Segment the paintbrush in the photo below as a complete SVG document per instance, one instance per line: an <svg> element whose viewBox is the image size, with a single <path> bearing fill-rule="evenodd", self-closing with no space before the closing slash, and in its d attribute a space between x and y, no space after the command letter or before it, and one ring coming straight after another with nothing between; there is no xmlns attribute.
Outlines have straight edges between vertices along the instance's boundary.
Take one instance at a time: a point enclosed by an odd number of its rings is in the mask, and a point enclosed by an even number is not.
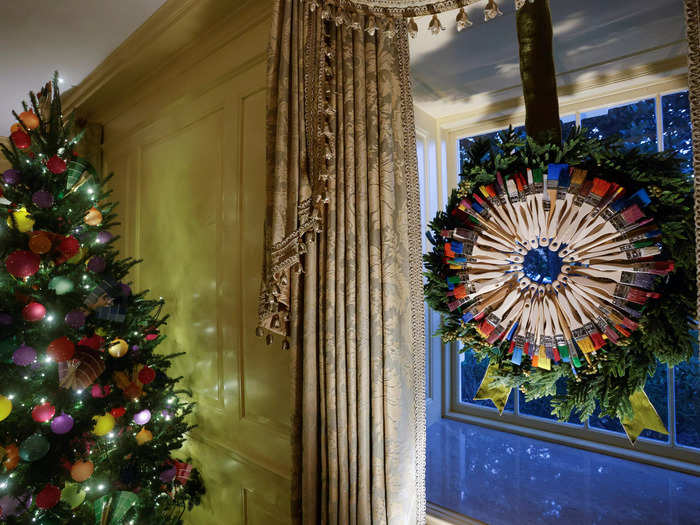
<svg viewBox="0 0 700 525"><path fill-rule="evenodd" d="M548 239L550 243L554 238L558 230L559 219L565 207L566 200L566 193L570 182L569 169L567 164L549 164L548 169L547 188L552 205L550 213L547 219L547 225Z"/></svg>
<svg viewBox="0 0 700 525"><path fill-rule="evenodd" d="M576 290L580 297L584 298L592 305L594 305L598 312L604 316L608 324L613 327L621 334L625 336L629 336L630 332L638 328L638 323L631 320L623 313L619 315L614 312L613 309L620 309L616 306L608 307L600 303L599 299L608 300L608 299L597 295L591 294L589 290L578 286L576 283L572 282L569 286L574 290ZM618 338L615 333L610 333L606 330L606 335L615 342Z"/></svg>
<svg viewBox="0 0 700 525"><path fill-rule="evenodd" d="M585 289L596 296L595 291L611 299L615 298L625 300L625 301L641 305L646 303L651 298L656 298L661 297L659 293L641 289L613 282L609 283L602 283L596 280L588 278L576 276L570 276L568 281L574 283Z"/></svg>
<svg viewBox="0 0 700 525"><path fill-rule="evenodd" d="M585 197L578 207L576 215L570 218L566 233L560 239L562 243L570 243L576 236L579 230L588 219L595 209L600 203L603 197L610 187L610 183L599 178L594 178L590 187L590 191L586 193ZM575 207L577 202L575 199L574 203Z"/></svg>
<svg viewBox="0 0 700 525"><path fill-rule="evenodd" d="M485 338L489 336L500 323L503 317L521 296L521 292L517 287L508 294L502 304L495 310L489 314L477 330ZM503 327L501 327L501 332L503 331Z"/></svg>
<svg viewBox="0 0 700 525"><path fill-rule="evenodd" d="M523 302L521 301L515 303L511 309L507 313L504 318L497 323L492 331L487 337L487 343L492 344L504 337L508 340L510 340L506 334L509 334L512 339L512 335L518 324L516 320L521 314L523 307ZM491 325L495 319L491 317L491 313L487 319Z"/></svg>
<svg viewBox="0 0 700 525"><path fill-rule="evenodd" d="M503 300L509 291L508 287L502 287L494 293L480 297L472 304L468 307L467 311L463 314L462 318L464 322L469 322L472 320L480 320L488 314L498 304Z"/></svg>
<svg viewBox="0 0 700 525"><path fill-rule="evenodd" d="M574 201L579 202L578 198L587 175L587 171L576 168L570 168L570 175L568 191L565 197L564 209L559 217L559 224L563 224L575 215L576 211L574 205ZM550 249L557 251L561 246L561 237L566 231L558 231L554 239L550 241ZM577 207L584 201L582 197Z"/></svg>
<svg viewBox="0 0 700 525"><path fill-rule="evenodd" d="M632 242L656 237L661 235L661 231L653 224L651 217L644 220L630 225L625 231L605 234L598 236L592 236L588 238L579 240L577 243L568 245L566 249L561 252L561 256L567 255L576 251L581 252L589 250L607 243L615 243L623 241Z"/></svg>

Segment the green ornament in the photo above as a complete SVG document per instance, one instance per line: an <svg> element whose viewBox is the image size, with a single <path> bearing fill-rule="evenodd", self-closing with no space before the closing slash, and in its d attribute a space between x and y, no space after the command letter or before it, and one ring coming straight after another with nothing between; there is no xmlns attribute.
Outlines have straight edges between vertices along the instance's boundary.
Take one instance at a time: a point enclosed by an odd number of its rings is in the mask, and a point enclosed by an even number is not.
<svg viewBox="0 0 700 525"><path fill-rule="evenodd" d="M131 512L138 502L138 497L135 493L128 491L121 491L111 495L106 495L94 501L95 522L110 525L122 525L126 520L127 516L135 517L135 511Z"/></svg>
<svg viewBox="0 0 700 525"><path fill-rule="evenodd" d="M67 483L62 491L61 496L61 501L65 502L69 505L71 509L74 509L81 505L85 499L86 493L82 488L80 484L76 483Z"/></svg>
<svg viewBox="0 0 700 525"><path fill-rule="evenodd" d="M47 439L41 434L32 434L21 443L19 451L20 458L28 462L36 461L44 457L48 452L50 448L50 445Z"/></svg>
<svg viewBox="0 0 700 525"><path fill-rule="evenodd" d="M71 280L66 277L62 276L56 276L50 280L48 285L50 290L54 290L57 295L62 295L71 292L74 288L74 284Z"/></svg>

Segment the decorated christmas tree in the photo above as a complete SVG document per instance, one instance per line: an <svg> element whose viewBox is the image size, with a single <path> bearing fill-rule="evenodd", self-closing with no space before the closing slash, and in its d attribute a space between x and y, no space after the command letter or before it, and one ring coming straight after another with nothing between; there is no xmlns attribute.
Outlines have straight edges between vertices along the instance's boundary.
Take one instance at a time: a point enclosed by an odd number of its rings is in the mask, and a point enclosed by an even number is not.
<svg viewBox="0 0 700 525"><path fill-rule="evenodd" d="M116 224L115 206L105 188L106 180L76 150L80 137L72 116L64 121L56 76L15 115L17 123L12 127L9 146L1 149L13 167L2 174L0 213L0 359L0 522L54 524L180 523L184 511L199 503L204 490L198 472L172 452L181 447L191 426L186 421L193 408L186 391L177 386L180 379L166 375L176 354L166 356L155 351L165 336L160 332L168 317L161 315L164 301L147 299L146 292L132 292L127 273L137 260L119 257L111 230Z"/></svg>

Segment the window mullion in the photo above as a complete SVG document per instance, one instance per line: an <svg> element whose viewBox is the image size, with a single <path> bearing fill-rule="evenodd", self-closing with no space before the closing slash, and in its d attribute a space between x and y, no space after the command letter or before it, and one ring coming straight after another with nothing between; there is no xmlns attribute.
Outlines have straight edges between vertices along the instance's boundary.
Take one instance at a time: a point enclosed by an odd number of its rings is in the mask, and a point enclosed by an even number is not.
<svg viewBox="0 0 700 525"><path fill-rule="evenodd" d="M657 93L655 99L656 124L657 130L657 147L659 152L664 151L663 128L663 115L661 101L661 95Z"/></svg>

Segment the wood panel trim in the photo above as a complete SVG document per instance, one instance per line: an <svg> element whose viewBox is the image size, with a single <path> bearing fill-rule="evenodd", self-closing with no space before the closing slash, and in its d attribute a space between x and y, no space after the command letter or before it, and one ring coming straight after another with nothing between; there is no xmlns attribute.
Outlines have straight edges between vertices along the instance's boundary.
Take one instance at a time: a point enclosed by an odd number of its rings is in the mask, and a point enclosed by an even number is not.
<svg viewBox="0 0 700 525"><path fill-rule="evenodd" d="M64 111L68 113L79 108L82 116L98 122L105 123L102 111L106 108L115 109L124 98L124 94L138 92L138 87L146 85L172 64L178 61L184 53L194 50L199 58L206 57L222 46L250 30L250 26L269 18L272 6L272 0L242 0L234 2L222 2L218 0L169 0L145 22L83 80L81 84L63 94ZM235 16L241 17L235 24L230 23Z"/></svg>

